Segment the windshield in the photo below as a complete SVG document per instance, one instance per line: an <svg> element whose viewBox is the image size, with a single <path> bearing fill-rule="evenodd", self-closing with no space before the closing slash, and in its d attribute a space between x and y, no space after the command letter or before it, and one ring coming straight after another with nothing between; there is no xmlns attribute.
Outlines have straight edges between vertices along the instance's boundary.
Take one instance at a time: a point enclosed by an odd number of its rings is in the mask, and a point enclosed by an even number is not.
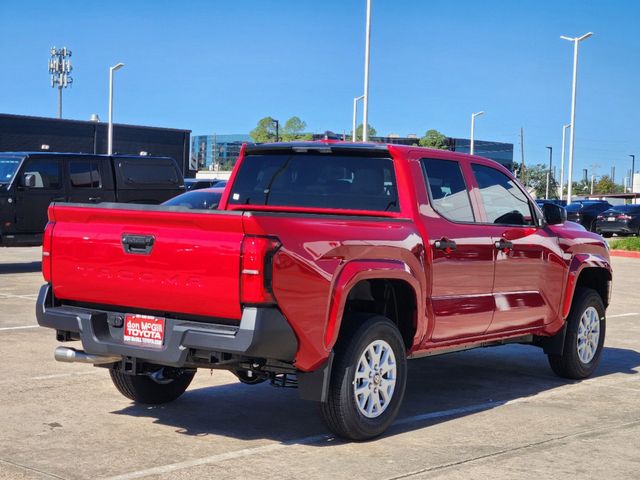
<svg viewBox="0 0 640 480"><path fill-rule="evenodd" d="M192 209L214 209L218 207L222 192L215 192L199 190L195 190L177 196L163 203L166 206L180 206Z"/></svg>
<svg viewBox="0 0 640 480"><path fill-rule="evenodd" d="M0 184L5 184L10 183L22 159L14 157L0 157Z"/></svg>

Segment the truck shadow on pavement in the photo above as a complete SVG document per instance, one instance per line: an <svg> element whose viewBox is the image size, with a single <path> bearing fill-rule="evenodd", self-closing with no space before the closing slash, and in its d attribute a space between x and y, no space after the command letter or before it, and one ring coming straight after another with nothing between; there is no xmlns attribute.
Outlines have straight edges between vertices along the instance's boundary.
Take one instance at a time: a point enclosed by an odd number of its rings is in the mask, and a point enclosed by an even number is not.
<svg viewBox="0 0 640 480"><path fill-rule="evenodd" d="M31 262L9 263L0 263L0 274L32 273L41 271L41 261L33 261Z"/></svg>
<svg viewBox="0 0 640 480"><path fill-rule="evenodd" d="M528 346L513 345L497 348L481 349L442 356L410 361L406 395L398 418L385 435L390 436L423 428L501 406L510 401L523 399L567 385L576 385L581 382L562 379L554 375L540 349ZM177 433L195 436L217 435L246 440L269 439L287 444L334 445L338 440L334 440L321 422L317 403L300 401L295 390L274 388L265 383L255 386L234 383L202 388L191 388L179 399L171 404L153 407L133 405L111 413L154 419L154 423L174 427ZM606 347L599 367L592 379L597 379L616 374L637 374L640 366L640 351ZM202 379L206 372L201 370L196 377Z"/></svg>

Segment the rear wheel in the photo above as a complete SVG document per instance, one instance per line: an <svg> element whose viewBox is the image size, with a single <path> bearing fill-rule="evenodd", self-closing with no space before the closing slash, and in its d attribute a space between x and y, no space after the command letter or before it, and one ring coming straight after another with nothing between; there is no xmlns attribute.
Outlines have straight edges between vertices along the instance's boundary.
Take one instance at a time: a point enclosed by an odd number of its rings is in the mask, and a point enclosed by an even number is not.
<svg viewBox="0 0 640 480"><path fill-rule="evenodd" d="M333 432L342 437L353 440L366 440L379 435L386 430L396 417L403 399L406 383L406 354L403 339L397 327L387 318L380 316L373 316L351 329L353 333L340 341L336 346L327 402L321 404L321 413L326 424Z"/></svg>
<svg viewBox="0 0 640 480"><path fill-rule="evenodd" d="M551 353L548 357L551 368L559 376L572 379L581 379L590 376L598 365L604 344L605 334L605 308L601 298L595 290L587 288L578 288L575 294L572 307L567 322L567 328L563 352L561 355Z"/></svg>
<svg viewBox="0 0 640 480"><path fill-rule="evenodd" d="M132 375L123 373L115 369L110 369L110 375L113 383L120 393L126 397L136 402L146 404L159 404L171 402L179 397L185 392L195 375L195 371L188 371L177 369L162 369L167 371L163 373L162 377L154 376L162 380L155 380L151 375Z"/></svg>
<svg viewBox="0 0 640 480"><path fill-rule="evenodd" d="M601 235L602 237L607 238L611 238L613 235L613 233L609 232L602 232Z"/></svg>

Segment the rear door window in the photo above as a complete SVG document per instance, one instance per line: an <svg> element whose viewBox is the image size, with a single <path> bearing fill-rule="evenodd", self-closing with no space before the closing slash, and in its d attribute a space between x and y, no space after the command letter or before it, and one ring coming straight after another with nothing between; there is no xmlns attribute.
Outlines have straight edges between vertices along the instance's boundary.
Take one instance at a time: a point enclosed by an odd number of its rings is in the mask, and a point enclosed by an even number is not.
<svg viewBox="0 0 640 480"><path fill-rule="evenodd" d="M69 160L69 176L72 187L77 188L101 188L101 177L99 169L98 161L94 160L84 159L82 160Z"/></svg>
<svg viewBox="0 0 640 480"><path fill-rule="evenodd" d="M146 159L142 160L133 160L122 160L118 162L125 184L160 185L172 184L176 186L179 182L178 172L173 162L162 160L155 161Z"/></svg>
<svg viewBox="0 0 640 480"><path fill-rule="evenodd" d="M399 212L399 204L393 162L390 158L318 154L293 154L282 154L249 155L245 157L239 170L230 195L230 204L254 205L290 206L335 209Z"/></svg>
<svg viewBox="0 0 640 480"><path fill-rule="evenodd" d="M515 182L505 174L494 168L479 164L472 164L472 169L477 182L487 217L489 223L508 225L534 225L535 221L528 198Z"/></svg>
<svg viewBox="0 0 640 480"><path fill-rule="evenodd" d="M474 222L475 220L468 192L458 161L435 159L421 159L421 163L426 180L430 200L434 209L441 215L450 220L458 222Z"/></svg>

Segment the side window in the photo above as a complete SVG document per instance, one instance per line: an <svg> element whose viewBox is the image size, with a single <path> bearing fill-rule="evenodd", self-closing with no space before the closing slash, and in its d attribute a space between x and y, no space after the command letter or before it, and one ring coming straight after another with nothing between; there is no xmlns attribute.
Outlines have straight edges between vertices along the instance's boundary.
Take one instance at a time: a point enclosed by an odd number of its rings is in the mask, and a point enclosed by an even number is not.
<svg viewBox="0 0 640 480"><path fill-rule="evenodd" d="M422 168L426 179L430 200L434 209L443 216L450 220L460 222L474 222L475 220L467 188L458 162L450 160L430 159L421 159Z"/></svg>
<svg viewBox="0 0 640 480"><path fill-rule="evenodd" d="M491 167L478 164L472 164L472 169L476 179L489 223L509 225L534 225L534 221L530 204L526 196L515 182L503 173Z"/></svg>
<svg viewBox="0 0 640 480"><path fill-rule="evenodd" d="M31 188L42 189L59 189L61 185L60 182L60 162L56 159L29 159L23 172L23 175L30 174L34 175L35 179L35 186Z"/></svg>
<svg viewBox="0 0 640 480"><path fill-rule="evenodd" d="M97 161L87 160L69 160L69 170L71 185L76 188L100 188L101 184L101 178Z"/></svg>

